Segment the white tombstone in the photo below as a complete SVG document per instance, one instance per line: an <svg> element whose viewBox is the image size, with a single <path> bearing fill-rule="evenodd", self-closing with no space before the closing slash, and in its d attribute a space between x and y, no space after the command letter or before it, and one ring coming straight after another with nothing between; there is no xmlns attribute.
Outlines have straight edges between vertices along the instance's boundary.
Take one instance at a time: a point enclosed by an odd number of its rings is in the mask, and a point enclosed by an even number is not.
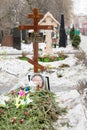
<svg viewBox="0 0 87 130"><path fill-rule="evenodd" d="M44 18L40 20L39 25L53 25L53 28L57 28L56 27L58 28L60 24L59 23L53 16L49 11L44 17ZM46 33L46 40L45 38L46 46L46 54L53 54L52 49L52 40L51 36L52 30L47 30L45 31Z"/></svg>

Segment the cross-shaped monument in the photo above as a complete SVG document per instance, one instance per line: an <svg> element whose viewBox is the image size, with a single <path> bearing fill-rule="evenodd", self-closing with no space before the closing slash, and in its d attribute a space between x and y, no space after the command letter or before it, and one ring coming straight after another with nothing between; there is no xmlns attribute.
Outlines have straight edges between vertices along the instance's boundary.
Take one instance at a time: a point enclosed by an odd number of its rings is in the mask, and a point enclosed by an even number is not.
<svg viewBox="0 0 87 130"><path fill-rule="evenodd" d="M34 25L20 25L19 28L21 30L30 30L31 29L32 30L33 28L34 32L34 33L38 33L38 32L40 29L45 30L52 30L53 28L53 26L49 25L38 25L38 21L44 17L44 15L40 13L38 13L38 8L34 8L33 10L33 14L29 14L28 17L28 18L32 18L34 21ZM37 40L33 43L34 51L34 59L33 60L29 58L28 57L28 62L34 65L34 72L37 73L39 68L40 69L43 71L45 68L45 67L39 64L38 61L38 44Z"/></svg>

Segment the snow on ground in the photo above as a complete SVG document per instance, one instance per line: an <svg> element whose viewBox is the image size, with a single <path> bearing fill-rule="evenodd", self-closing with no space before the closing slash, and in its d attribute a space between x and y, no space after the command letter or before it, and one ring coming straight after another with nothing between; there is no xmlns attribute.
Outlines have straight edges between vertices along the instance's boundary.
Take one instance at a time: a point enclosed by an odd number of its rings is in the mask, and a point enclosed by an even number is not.
<svg viewBox="0 0 87 130"><path fill-rule="evenodd" d="M61 103L59 105L63 107L67 107L68 109L68 114L64 117L63 121L65 118L66 123L68 120L68 122L70 125L70 126L68 129L65 125L65 127L60 127L60 129L58 125L59 119L55 124L55 125L57 129L58 130L87 130L87 121L84 113L83 104L81 102L81 96L75 89L70 91L64 92L58 92L56 93L57 97L56 101Z"/></svg>
<svg viewBox="0 0 87 130"><path fill-rule="evenodd" d="M80 51L75 50L70 46L72 45L69 45L65 48L53 48L53 52L57 54L61 52L69 56L65 60L46 63L43 63L41 62L39 63L45 66L49 66L49 67L46 72L40 72L41 74L45 76L48 75L50 80L50 83L51 91L55 92L56 96L56 100L59 101L61 106L67 106L68 108L68 112L65 118L69 120L72 127L69 128L65 127L59 129L56 122L56 124L57 130L87 130L87 126L86 125L87 121L84 112L83 105L81 101L81 95L77 92L76 87L78 82L81 81L86 81L87 79L87 73L86 68L83 64L78 62L78 61L74 55L74 53L79 53ZM17 58L20 56L21 56L22 51L26 51L29 52L29 57L32 57L33 51L32 45L26 45L22 44L22 50L17 50L10 47L0 47L0 54L4 54L2 55L0 55L0 93L3 94L7 93L11 90L19 87L28 85L30 83L28 79L28 75L31 74L33 74L33 66L26 61L23 61ZM16 53L21 55L11 55L7 56L8 53ZM65 67L61 68L59 67L62 65L65 64L69 65L69 67ZM44 47L41 43L41 47L44 52L45 46L44 44Z"/></svg>
<svg viewBox="0 0 87 130"><path fill-rule="evenodd" d="M81 35L81 42L80 46L85 52L87 55L87 36Z"/></svg>

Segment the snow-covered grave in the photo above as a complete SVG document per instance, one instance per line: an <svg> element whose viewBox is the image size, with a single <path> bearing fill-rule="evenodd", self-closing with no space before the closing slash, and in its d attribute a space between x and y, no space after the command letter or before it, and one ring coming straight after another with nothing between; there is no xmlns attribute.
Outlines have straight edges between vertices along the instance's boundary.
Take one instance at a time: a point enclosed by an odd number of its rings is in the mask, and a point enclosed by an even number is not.
<svg viewBox="0 0 87 130"><path fill-rule="evenodd" d="M63 53L67 55L68 57L64 60L51 62L47 63L41 62L39 63L41 64L48 67L47 71L43 72L39 72L44 75L48 75L50 80L50 85L51 91L53 91L56 95L56 101L58 101L62 107L68 107L68 112L66 116L64 117L67 122L67 120L71 123L69 124L73 127L65 127L59 128L58 123L57 121L55 125L57 129L58 130L87 130L87 125L86 127L87 122L86 117L85 111L86 112L85 108L83 95L81 95L79 94L77 86L79 86L79 83L82 82L85 84L87 79L87 73L86 68L82 61L79 61L75 56L76 53L81 53L81 50L76 50L70 45L69 45L65 48L53 48L53 52L57 55L60 53ZM12 90L18 88L22 86L31 85L31 82L29 82L28 77L28 75L33 73L33 66L26 61L23 61L18 58L21 54L23 52L29 52L28 56L31 57L33 57L33 49L31 44L29 45L22 44L22 50L17 50L10 47L0 47L0 53L3 55L0 55L0 92L1 94L0 99L0 103L4 102L5 99L4 94L8 93ZM45 45L46 44L42 43L38 47L42 49L42 53L45 52ZM12 53L18 53L18 55L5 55ZM63 65L68 65L68 67L60 67Z"/></svg>

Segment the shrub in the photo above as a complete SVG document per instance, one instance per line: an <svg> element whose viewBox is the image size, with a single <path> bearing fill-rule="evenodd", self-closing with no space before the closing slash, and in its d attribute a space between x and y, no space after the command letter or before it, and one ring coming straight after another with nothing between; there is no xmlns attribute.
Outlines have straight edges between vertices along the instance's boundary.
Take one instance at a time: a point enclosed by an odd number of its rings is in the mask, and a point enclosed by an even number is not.
<svg viewBox="0 0 87 130"><path fill-rule="evenodd" d="M81 61L87 68L87 59L86 54L82 49L80 53L76 53L75 56L79 61Z"/></svg>
<svg viewBox="0 0 87 130"><path fill-rule="evenodd" d="M74 26L73 26L70 31L70 38L72 41L75 34L75 31Z"/></svg>
<svg viewBox="0 0 87 130"><path fill-rule="evenodd" d="M72 44L73 47L78 48L79 45L81 41L81 39L79 35L74 35L73 39Z"/></svg>
<svg viewBox="0 0 87 130"><path fill-rule="evenodd" d="M22 57L24 56L18 58L21 60L28 61L28 58L26 57Z"/></svg>

